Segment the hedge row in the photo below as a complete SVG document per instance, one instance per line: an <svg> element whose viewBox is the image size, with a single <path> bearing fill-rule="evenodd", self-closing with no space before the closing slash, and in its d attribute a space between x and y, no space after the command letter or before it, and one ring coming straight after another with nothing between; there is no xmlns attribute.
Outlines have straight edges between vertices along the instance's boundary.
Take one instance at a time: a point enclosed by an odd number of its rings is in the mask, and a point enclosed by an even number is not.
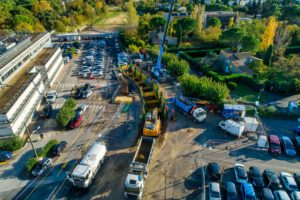
<svg viewBox="0 0 300 200"><path fill-rule="evenodd" d="M13 138L5 140L0 141L0 150L5 151L15 151L21 149L24 145L25 143L23 139L18 136L14 136Z"/></svg>
<svg viewBox="0 0 300 200"><path fill-rule="evenodd" d="M66 127L72 118L74 118L75 114L75 110L77 103L77 101L75 99L71 98L65 102L63 106L59 111L56 118L58 123L61 127Z"/></svg>
<svg viewBox="0 0 300 200"><path fill-rule="evenodd" d="M186 51L190 51L194 50L197 51L201 50L205 50L220 49L220 50L228 48L228 47L223 46L219 44L215 45L216 44L209 44L211 45L206 45L194 47L172 47L167 49L167 51L171 53L172 52L176 52L181 51L185 52Z"/></svg>
<svg viewBox="0 0 300 200"><path fill-rule="evenodd" d="M55 145L59 143L59 141L55 139L54 140L50 140L41 150L37 152L38 157L50 157L51 151L51 150ZM37 158L33 157L34 158L30 158L26 163L26 170L29 172L31 172L38 162Z"/></svg>

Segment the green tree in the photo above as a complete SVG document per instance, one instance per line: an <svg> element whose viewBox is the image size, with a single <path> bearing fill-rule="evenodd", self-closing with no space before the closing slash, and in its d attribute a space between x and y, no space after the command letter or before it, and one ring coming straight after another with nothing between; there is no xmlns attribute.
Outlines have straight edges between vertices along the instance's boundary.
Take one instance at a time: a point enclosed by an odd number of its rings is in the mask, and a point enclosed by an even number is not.
<svg viewBox="0 0 300 200"><path fill-rule="evenodd" d="M59 21L57 21L55 27L56 31L61 32L66 32L66 27L63 22Z"/></svg>
<svg viewBox="0 0 300 200"><path fill-rule="evenodd" d="M216 18L213 18L209 19L207 23L207 27L211 26L216 27L214 26L221 27L222 25L220 19L215 17Z"/></svg>
<svg viewBox="0 0 300 200"><path fill-rule="evenodd" d="M134 54L139 53L139 47L133 44L130 44L129 47L128 46L130 52Z"/></svg>
<svg viewBox="0 0 300 200"><path fill-rule="evenodd" d="M273 53L273 47L271 44L264 53L263 56L263 63L268 66L271 64L271 61Z"/></svg>
<svg viewBox="0 0 300 200"><path fill-rule="evenodd" d="M161 27L163 27L165 25L166 21L164 17L160 16L157 16L153 17L150 21L150 25L152 29L157 29L162 30Z"/></svg>
<svg viewBox="0 0 300 200"><path fill-rule="evenodd" d="M280 6L278 1L276 0L266 0L262 5L262 16L265 17L275 16L277 17L281 16Z"/></svg>
<svg viewBox="0 0 300 200"><path fill-rule="evenodd" d="M177 35L179 35L179 26L180 28L181 26L182 32L185 36L185 41L187 38L188 34L192 33L195 29L196 25L196 20L193 19L189 17L185 18L179 19L175 25L176 29Z"/></svg>
<svg viewBox="0 0 300 200"><path fill-rule="evenodd" d="M221 41L226 44L230 46L232 47L230 48L237 49L239 44L240 46L243 38L245 35L245 31L241 28L234 27L234 28L229 29L223 32L221 37Z"/></svg>
<svg viewBox="0 0 300 200"><path fill-rule="evenodd" d="M174 76L180 76L184 74L189 72L190 68L189 67L189 63L187 61L183 60L175 59L170 60L167 64L167 70Z"/></svg>
<svg viewBox="0 0 300 200"><path fill-rule="evenodd" d="M255 36L251 35L247 35L243 37L241 43L242 43L242 47L243 51L250 51L254 52L258 51L260 42Z"/></svg>
<svg viewBox="0 0 300 200"><path fill-rule="evenodd" d="M58 123L61 127L66 127L70 121L75 115L75 108L77 104L76 99L75 101L72 97L71 99L68 99L64 104L64 105L59 111L56 117L56 119Z"/></svg>
<svg viewBox="0 0 300 200"><path fill-rule="evenodd" d="M267 70L267 66L262 62L264 61L259 60L256 60L252 61L249 65L249 66L253 71L256 75L258 79L263 79L261 78L265 77L266 74L268 69Z"/></svg>
<svg viewBox="0 0 300 200"><path fill-rule="evenodd" d="M130 27L131 28L135 28L138 24L138 20L139 20L136 9L135 8L133 4L133 0L129 0L128 4L127 5L128 16L128 20L127 20Z"/></svg>

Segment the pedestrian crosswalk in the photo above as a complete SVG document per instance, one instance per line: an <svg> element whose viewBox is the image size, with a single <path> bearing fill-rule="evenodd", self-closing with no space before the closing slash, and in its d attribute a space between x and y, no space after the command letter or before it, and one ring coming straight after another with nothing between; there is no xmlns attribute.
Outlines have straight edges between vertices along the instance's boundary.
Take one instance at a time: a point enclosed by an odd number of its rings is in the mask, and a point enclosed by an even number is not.
<svg viewBox="0 0 300 200"><path fill-rule="evenodd" d="M65 83L67 84L58 83L57 86L57 88L76 88L84 86L84 84L87 84L85 83ZM98 83L94 83L90 85L92 86L90 87L96 87L100 85Z"/></svg>
<svg viewBox="0 0 300 200"><path fill-rule="evenodd" d="M102 109L103 106L99 105L86 105L87 107L87 111L89 109L94 110L98 110ZM55 109L60 109L63 105L63 103L55 103L57 104L52 104L52 108Z"/></svg>

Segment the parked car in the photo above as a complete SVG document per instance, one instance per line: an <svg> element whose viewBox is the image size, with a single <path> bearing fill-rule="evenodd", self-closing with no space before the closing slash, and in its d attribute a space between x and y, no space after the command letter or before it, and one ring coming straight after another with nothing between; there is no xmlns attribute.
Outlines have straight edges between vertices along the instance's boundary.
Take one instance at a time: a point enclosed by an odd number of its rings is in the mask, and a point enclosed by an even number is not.
<svg viewBox="0 0 300 200"><path fill-rule="evenodd" d="M91 85L88 83L86 83L82 89L83 92L85 92L91 89Z"/></svg>
<svg viewBox="0 0 300 200"><path fill-rule="evenodd" d="M300 188L300 173L294 173L293 175L296 182L299 188Z"/></svg>
<svg viewBox="0 0 300 200"><path fill-rule="evenodd" d="M238 200L238 197L235 185L233 182L225 182L224 184L224 188L226 200Z"/></svg>
<svg viewBox="0 0 300 200"><path fill-rule="evenodd" d="M289 137L285 136L282 136L281 140L283 141L281 143L284 151L287 156L295 156L296 154L296 152L293 144Z"/></svg>
<svg viewBox="0 0 300 200"><path fill-rule="evenodd" d="M264 200L274 200L274 196L271 190L272 189L270 189L266 187L264 187L261 191L261 199Z"/></svg>
<svg viewBox="0 0 300 200"><path fill-rule="evenodd" d="M77 99L78 99L82 98L83 94L81 89L79 87L76 91L74 98Z"/></svg>
<svg viewBox="0 0 300 200"><path fill-rule="evenodd" d="M47 104L44 108L43 111L43 115L42 113L41 117L46 118L50 118L53 110L53 108L51 104Z"/></svg>
<svg viewBox="0 0 300 200"><path fill-rule="evenodd" d="M75 112L79 115L82 115L86 110L87 106L84 104L79 104Z"/></svg>
<svg viewBox="0 0 300 200"><path fill-rule="evenodd" d="M54 103L56 99L57 95L56 91L49 91L46 97L46 102L49 103Z"/></svg>
<svg viewBox="0 0 300 200"><path fill-rule="evenodd" d="M281 153L281 149L279 137L276 135L268 135L269 151L272 154L276 155L280 155Z"/></svg>
<svg viewBox="0 0 300 200"><path fill-rule="evenodd" d="M295 191L290 194L291 200L300 200L300 192L299 191Z"/></svg>
<svg viewBox="0 0 300 200"><path fill-rule="evenodd" d="M221 200L221 196L219 183L215 182L210 182L209 185L209 200Z"/></svg>
<svg viewBox="0 0 300 200"><path fill-rule="evenodd" d="M219 180L221 176L221 169L219 164L215 162L210 162L212 163L208 163L207 168L207 173L210 179L215 180Z"/></svg>
<svg viewBox="0 0 300 200"><path fill-rule="evenodd" d="M12 159L12 152L10 151L0 151L0 162L4 162L9 160Z"/></svg>
<svg viewBox="0 0 300 200"><path fill-rule="evenodd" d="M90 90L86 91L83 91L82 98L87 98L91 96L92 95L92 91Z"/></svg>
<svg viewBox="0 0 300 200"><path fill-rule="evenodd" d="M281 185L278 177L276 173L273 171L269 169L265 169L267 170L264 170L263 175L265 182L266 186L273 190L278 190L282 188L282 185Z"/></svg>
<svg viewBox="0 0 300 200"><path fill-rule="evenodd" d="M83 116L81 115L77 115L79 114L75 115L75 116L71 121L69 125L70 128L78 128L83 119Z"/></svg>
<svg viewBox="0 0 300 200"><path fill-rule="evenodd" d="M282 190L277 190L273 192L275 193L274 194L275 200L290 200L290 199L286 191Z"/></svg>
<svg viewBox="0 0 300 200"><path fill-rule="evenodd" d="M235 163L234 170L236 181L236 182L241 183L245 183L249 180L248 179L245 166L241 164L237 163L236 165Z"/></svg>
<svg viewBox="0 0 300 200"><path fill-rule="evenodd" d="M297 191L298 189L297 185L292 175L288 173L284 172L280 172L280 178L285 189L286 190L290 192Z"/></svg>
<svg viewBox="0 0 300 200"><path fill-rule="evenodd" d="M52 149L51 152L52 156L60 156L62 152L66 149L67 145L67 142L65 141L61 141L60 143L55 145Z"/></svg>
<svg viewBox="0 0 300 200"><path fill-rule="evenodd" d="M300 126L296 126L295 128L294 126L293 132L298 135L300 136Z"/></svg>
<svg viewBox="0 0 300 200"><path fill-rule="evenodd" d="M39 176L43 174L46 170L47 169L53 164L53 160L50 158L45 158L40 161L38 163L33 170L32 173L33 176Z"/></svg>
<svg viewBox="0 0 300 200"><path fill-rule="evenodd" d="M261 188L264 186L263 178L259 168L254 166L251 166L249 169L249 178L254 187Z"/></svg>
<svg viewBox="0 0 300 200"><path fill-rule="evenodd" d="M300 136L297 136L293 138L293 141L295 149L299 155L300 153Z"/></svg>
<svg viewBox="0 0 300 200"><path fill-rule="evenodd" d="M256 196L255 191L251 183L250 183L244 182L246 183L242 183L241 186L241 194L242 200L256 200Z"/></svg>

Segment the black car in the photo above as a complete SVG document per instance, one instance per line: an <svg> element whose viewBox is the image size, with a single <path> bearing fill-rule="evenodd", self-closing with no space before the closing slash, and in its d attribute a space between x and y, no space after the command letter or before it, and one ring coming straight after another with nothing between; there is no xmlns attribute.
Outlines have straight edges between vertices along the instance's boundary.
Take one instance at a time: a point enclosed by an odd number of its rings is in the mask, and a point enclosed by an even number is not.
<svg viewBox="0 0 300 200"><path fill-rule="evenodd" d="M279 190L283 187L282 186L278 177L276 173L273 171L269 169L267 169L263 172L263 176L265 181L265 185L271 189L274 190Z"/></svg>
<svg viewBox="0 0 300 200"><path fill-rule="evenodd" d="M219 180L221 176L221 169L219 164L215 162L210 162L212 163L208 163L207 170L208 173L207 173L210 179L215 180Z"/></svg>
<svg viewBox="0 0 300 200"><path fill-rule="evenodd" d="M294 143L294 147L295 147L297 153L300 154L300 137L298 136L297 136L293 138L292 142Z"/></svg>
<svg viewBox="0 0 300 200"><path fill-rule="evenodd" d="M293 175L296 182L299 188L300 188L300 173L294 173Z"/></svg>
<svg viewBox="0 0 300 200"><path fill-rule="evenodd" d="M66 149L67 145L67 142L65 141L61 141L60 143L55 145L52 149L52 156L60 156L62 152Z"/></svg>
<svg viewBox="0 0 300 200"><path fill-rule="evenodd" d="M233 182L225 182L224 184L224 188L226 200L238 200L238 197L235 185Z"/></svg>
<svg viewBox="0 0 300 200"><path fill-rule="evenodd" d="M90 90L91 89L91 85L88 83L86 83L82 89L83 92L86 92Z"/></svg>
<svg viewBox="0 0 300 200"><path fill-rule="evenodd" d="M274 196L271 190L271 189L264 187L261 191L261 199L264 200L274 200Z"/></svg>
<svg viewBox="0 0 300 200"><path fill-rule="evenodd" d="M53 110L53 108L51 104L48 104L44 107L42 117L45 118L50 118Z"/></svg>
<svg viewBox="0 0 300 200"><path fill-rule="evenodd" d="M259 169L260 168L254 167L256 166L251 166L249 169L249 178L254 187L258 188L262 188L264 185L263 178L261 173Z"/></svg>
<svg viewBox="0 0 300 200"><path fill-rule="evenodd" d="M81 89L79 87L76 91L75 95L75 99L79 99L83 97L83 93Z"/></svg>

